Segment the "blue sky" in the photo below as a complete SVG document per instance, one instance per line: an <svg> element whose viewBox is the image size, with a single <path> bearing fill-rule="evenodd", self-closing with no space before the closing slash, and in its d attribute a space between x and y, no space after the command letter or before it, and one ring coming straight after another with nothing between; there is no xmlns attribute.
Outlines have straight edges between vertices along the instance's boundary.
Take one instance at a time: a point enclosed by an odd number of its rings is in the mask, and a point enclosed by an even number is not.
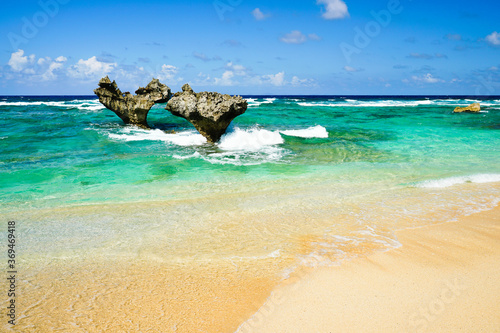
<svg viewBox="0 0 500 333"><path fill-rule="evenodd" d="M115 80L123 91L146 85L155 76L177 92L186 81L197 91L207 90L233 94L320 94L345 95L368 94L439 94L500 95L500 5L499 1L358 0L251 1L247 0L167 1L22 0L3 3L0 19L0 95L69 94L91 95L100 77L107 75Z"/></svg>

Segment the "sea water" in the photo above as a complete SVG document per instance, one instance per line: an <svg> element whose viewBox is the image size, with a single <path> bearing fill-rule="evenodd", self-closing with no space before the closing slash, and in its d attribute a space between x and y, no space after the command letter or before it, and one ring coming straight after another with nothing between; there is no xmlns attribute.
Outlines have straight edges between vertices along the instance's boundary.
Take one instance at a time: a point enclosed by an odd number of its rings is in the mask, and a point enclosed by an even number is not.
<svg viewBox="0 0 500 333"><path fill-rule="evenodd" d="M209 144L186 120L171 115L162 105L156 105L149 113L150 131L124 124L92 96L60 97L0 97L0 214L5 221L17 220L20 254L25 263L98 257L152 260L167 264L186 261L241 260L272 260L284 262L283 275L302 265L330 265L375 250L385 250L399 246L394 230L450 221L467 214L494 207L500 201L500 98L421 97L257 96L248 97L248 111L234 120L227 132L216 145ZM453 108L478 101L484 110L479 114L453 113Z"/></svg>

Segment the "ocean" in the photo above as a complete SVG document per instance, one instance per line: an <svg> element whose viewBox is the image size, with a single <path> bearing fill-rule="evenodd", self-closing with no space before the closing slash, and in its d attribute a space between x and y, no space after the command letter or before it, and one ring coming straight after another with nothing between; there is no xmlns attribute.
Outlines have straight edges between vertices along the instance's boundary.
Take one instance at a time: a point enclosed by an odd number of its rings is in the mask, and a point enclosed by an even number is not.
<svg viewBox="0 0 500 333"><path fill-rule="evenodd" d="M226 257L297 256L295 240L310 235L316 240L301 245L300 262L314 258L316 263L333 263L365 248L390 248L398 244L392 233L396 229L452 220L462 215L492 207L499 202L498 186L500 182L500 98L420 97L250 96L246 113L234 120L228 132L217 145L211 145L185 120L173 116L159 104L149 112L150 131L124 125L114 113L106 109L92 96L47 97L0 97L1 212L4 217L23 220L26 258L88 255L94 251L100 254L134 256L148 254L165 261L194 256L198 258ZM484 111L478 114L453 114L453 107L479 101ZM81 206L94 208L86 216L60 213ZM171 244L166 248L162 244L155 252L158 238ZM112 207L130 207L124 213Z"/></svg>
<svg viewBox="0 0 500 333"><path fill-rule="evenodd" d="M151 131L125 125L112 111L105 109L94 96L0 97L0 187L1 215L4 221L16 221L18 256L24 270L24 278L32 284L47 267L68 267L80 261L119 262L147 262L165 266L192 264L223 263L268 266L270 273L284 279L298 268L336 265L358 256L399 247L394 231L455 220L464 215L492 208L500 202L500 98L368 96L247 96L249 106L245 114L236 118L218 144L211 145L185 120L171 115L162 105L155 105L148 115ZM477 101L481 103L483 111L477 114L453 113L453 108ZM37 300L26 300L26 306L36 307Z"/></svg>

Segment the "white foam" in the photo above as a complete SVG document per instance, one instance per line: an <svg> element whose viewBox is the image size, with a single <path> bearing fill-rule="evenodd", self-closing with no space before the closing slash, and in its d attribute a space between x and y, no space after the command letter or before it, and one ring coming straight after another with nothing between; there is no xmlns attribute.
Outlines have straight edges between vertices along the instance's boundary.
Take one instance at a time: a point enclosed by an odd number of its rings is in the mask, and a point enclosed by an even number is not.
<svg viewBox="0 0 500 333"><path fill-rule="evenodd" d="M253 98L247 98L246 101L248 102L248 106L250 107L259 106L262 104L271 104L277 99L275 98L266 98L262 100L258 100Z"/></svg>
<svg viewBox="0 0 500 333"><path fill-rule="evenodd" d="M40 102L42 101L36 102L2 102L4 101L0 102L0 106L37 106L41 105L54 106L62 107L66 106L65 103L66 102Z"/></svg>
<svg viewBox="0 0 500 333"><path fill-rule="evenodd" d="M300 102L296 104L303 106L313 106L336 107L402 107L409 106L432 105L433 101L429 100L409 101L392 100L372 101L366 101L352 100L346 99L346 100L331 102L326 102L322 101L316 102Z"/></svg>
<svg viewBox="0 0 500 333"><path fill-rule="evenodd" d="M191 131L176 133L166 133L160 129L150 130L145 130L128 127L122 129L120 134L108 133L108 136L113 139L127 141L142 141L146 140L153 141L160 141L167 142L181 146L190 146L203 145L207 141L201 134Z"/></svg>
<svg viewBox="0 0 500 333"><path fill-rule="evenodd" d="M84 106L78 106L77 108L81 110L95 111L103 109L106 107L98 105L96 106L91 105L87 106L83 105Z"/></svg>
<svg viewBox="0 0 500 333"><path fill-rule="evenodd" d="M172 157L176 159L184 160L194 158L200 158L201 156L202 155L197 152L192 153L194 154L188 155L182 155L174 154Z"/></svg>
<svg viewBox="0 0 500 333"><path fill-rule="evenodd" d="M303 102L299 102L298 105L303 106L332 106L336 106L335 104L329 103L319 103Z"/></svg>
<svg viewBox="0 0 500 333"><path fill-rule="evenodd" d="M279 131L271 131L263 129L253 128L254 129L244 130L236 127L232 132L227 133L223 135L218 145L222 150L238 150L255 151L267 146L277 145L284 143L284 139L280 135Z"/></svg>
<svg viewBox="0 0 500 333"><path fill-rule="evenodd" d="M67 106L71 107L75 107L81 110L94 111L100 110L106 108L101 103L96 100L86 100L88 101L82 100L76 100L78 101L73 101L70 103L80 103L78 104L68 104Z"/></svg>
<svg viewBox="0 0 500 333"><path fill-rule="evenodd" d="M247 151L243 150L237 151L228 151L220 153L214 153L201 157L206 161L213 164L219 164L224 165L228 164L242 166L258 165L266 163L276 162L281 160L290 152L280 147L271 146L265 147L257 151Z"/></svg>
<svg viewBox="0 0 500 333"><path fill-rule="evenodd" d="M308 129L293 130L289 130L279 131L285 135L292 136L306 138L328 138L328 134L327 130L323 126L317 125L317 126L306 128Z"/></svg>
<svg viewBox="0 0 500 333"><path fill-rule="evenodd" d="M94 111L106 108L96 100L74 100L72 101L45 101L23 102L10 102L0 101L0 106L42 106L40 105L67 108L65 109L73 108L77 108L81 110Z"/></svg>
<svg viewBox="0 0 500 333"><path fill-rule="evenodd" d="M183 160L194 158L201 159L213 164L254 165L282 160L284 156L288 155L290 151L280 146L285 141L281 134L306 138L328 138L328 133L324 127L317 125L306 129L290 130L269 130L256 127L248 129L243 129L236 127L222 136L220 140L217 144L219 151L202 153L201 151L189 152L185 155L181 154L174 154L172 157L176 159ZM154 130L145 130L132 127L125 127L113 132L107 132L106 135L111 139L123 141L160 141L169 143L180 146L200 146L206 143L206 139L200 134L194 131L188 131L179 133L171 134L158 129Z"/></svg>
<svg viewBox="0 0 500 333"><path fill-rule="evenodd" d="M357 101L356 103L352 103L347 104L343 103L338 103L342 106L347 106L368 107L404 107L411 106L430 105L434 103L430 100L410 101L384 100L386 101Z"/></svg>
<svg viewBox="0 0 500 333"><path fill-rule="evenodd" d="M451 177L440 179L423 181L423 182L416 184L416 187L427 188L444 188L453 186L458 184L471 183L481 183L500 182L500 174L477 174L475 175L461 176L455 177Z"/></svg>
<svg viewBox="0 0 500 333"><path fill-rule="evenodd" d="M278 131L272 131L259 128L243 129L236 127L229 132L223 135L221 139L217 144L219 151L202 153L197 152L186 155L180 155L176 154L172 157L183 160L193 158L200 158L212 164L251 165L257 165L265 163L280 161L285 156L291 152L279 146L284 140Z"/></svg>

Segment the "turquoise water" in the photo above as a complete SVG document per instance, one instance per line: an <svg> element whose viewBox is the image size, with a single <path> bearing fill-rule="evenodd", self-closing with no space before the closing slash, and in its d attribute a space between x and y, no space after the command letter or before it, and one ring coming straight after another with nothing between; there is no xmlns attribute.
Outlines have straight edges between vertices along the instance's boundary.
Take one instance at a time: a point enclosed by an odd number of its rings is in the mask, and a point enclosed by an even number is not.
<svg viewBox="0 0 500 333"><path fill-rule="evenodd" d="M245 114L235 119L228 132L217 145L209 145L186 120L172 116L161 104L150 110L149 121L154 130L144 130L124 125L114 113L104 108L92 97L2 97L0 101L0 196L2 214L12 219L23 218L26 231L25 253L38 253L48 242L61 241L46 256L81 255L84 251L105 249L109 255L131 254L126 242L137 241L144 246L134 252L158 257L171 256L198 256L241 257L278 256L293 248L299 234L314 234L322 239L311 253L326 253L336 244L346 242L364 244L368 242L393 246L398 242L390 234L397 228L452 219L456 216L491 207L499 202L498 185L500 181L500 97L479 100L484 110L481 114L453 114L453 107L467 105L476 100L455 98L367 97L303 97L249 98L249 107ZM181 244L192 236L203 245L190 249ZM246 239L237 246L218 246L222 239L233 240ZM83 212L71 211L72 207L95 207ZM236 220L245 220L236 227L230 224ZM330 253L340 253L336 246Z"/></svg>
<svg viewBox="0 0 500 333"><path fill-rule="evenodd" d="M361 172L357 177L366 178L364 163L386 169L396 183L411 183L447 177L494 173L500 174L499 154L500 100L482 101L488 112L477 114L452 114L453 106L468 104L471 100L390 99L384 98L359 100L336 98L281 98L250 99L248 112L234 121L232 129L219 146L211 146L184 120L171 115L159 105L150 111L150 124L157 130L147 131L123 125L113 113L101 107L95 99L50 98L4 98L0 102L0 114L3 125L0 132L1 170L1 199L4 205L17 207L44 207L108 201L116 202L172 198L183 195L181 187L200 182L212 183L291 178L322 173L336 173L340 164ZM167 194L157 193L154 187L173 186L174 192Z"/></svg>

